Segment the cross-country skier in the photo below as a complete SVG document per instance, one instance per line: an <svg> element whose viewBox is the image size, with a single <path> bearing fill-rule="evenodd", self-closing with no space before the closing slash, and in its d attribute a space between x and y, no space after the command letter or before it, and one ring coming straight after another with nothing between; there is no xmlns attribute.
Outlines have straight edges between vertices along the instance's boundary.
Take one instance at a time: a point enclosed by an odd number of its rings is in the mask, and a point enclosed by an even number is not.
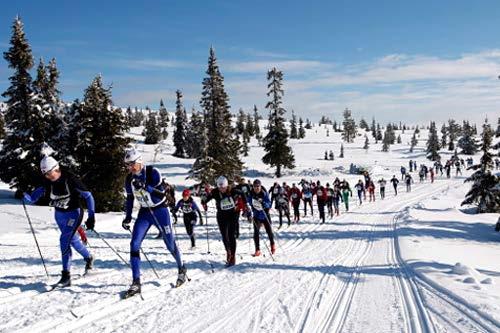
<svg viewBox="0 0 500 333"><path fill-rule="evenodd" d="M182 193L182 199L178 201L176 205L172 210L172 215L176 218L176 214L180 209L183 213L183 219L187 234L190 238L191 242L191 247L195 249L195 237L194 228L197 222L197 215L201 222L202 218L201 212L199 208L192 197L189 189L185 189Z"/></svg>
<svg viewBox="0 0 500 333"><path fill-rule="evenodd" d="M406 173L406 168L403 166L402 165L400 169L401 175L401 179L404 180Z"/></svg>
<svg viewBox="0 0 500 333"><path fill-rule="evenodd" d="M411 184L414 183L412 176L409 174L407 174L405 178L405 180L407 192L411 192Z"/></svg>
<svg viewBox="0 0 500 333"><path fill-rule="evenodd" d="M341 198L344 203L347 212L348 210L349 212L349 194L351 198L352 196L352 191L348 182L344 179L341 183L341 184L340 188L342 192L342 196Z"/></svg>
<svg viewBox="0 0 500 333"><path fill-rule="evenodd" d="M327 202L328 199L326 189L321 185L318 186L316 190L317 203L319 212L320 218L322 222L320 223L325 223L325 206Z"/></svg>
<svg viewBox="0 0 500 333"><path fill-rule="evenodd" d="M297 223L300 221L300 212L299 212L301 200L302 198L302 194L300 190L296 185L294 182L292 185L291 192L290 196L294 212L294 222Z"/></svg>
<svg viewBox="0 0 500 333"><path fill-rule="evenodd" d="M381 199L385 199L385 188L387 183L385 179L383 177L378 181L380 193Z"/></svg>
<svg viewBox="0 0 500 333"><path fill-rule="evenodd" d="M275 208L278 212L279 216L279 225L278 229L282 227L283 218L283 214L287 219L289 227L291 224L290 214L289 207L289 198L287 192L284 187L281 187L278 183L277 188L277 193L275 196ZM276 190L276 186L274 190L275 192Z"/></svg>
<svg viewBox="0 0 500 333"><path fill-rule="evenodd" d="M333 190L332 196L332 200L335 214L338 216L339 216L339 203L342 199L342 195L339 186L335 186Z"/></svg>
<svg viewBox="0 0 500 333"><path fill-rule="evenodd" d="M364 185L362 180L360 179L356 185L354 186L357 191L358 198L359 202L359 205L362 205L363 200L362 198L364 190Z"/></svg>
<svg viewBox="0 0 500 333"><path fill-rule="evenodd" d="M327 207L328 213L330 218L333 218L333 197L332 199L333 193L333 188L331 188L329 183L326 183L327 200L326 205L327 203Z"/></svg>
<svg viewBox="0 0 500 333"><path fill-rule="evenodd" d="M431 181L432 184L434 182L435 174L434 170L433 168L429 168L430 175Z"/></svg>
<svg viewBox="0 0 500 333"><path fill-rule="evenodd" d="M394 189L395 195L396 197L398 193L397 190L397 189L399 182L399 181L394 174L392 178L390 181L392 184Z"/></svg>
<svg viewBox="0 0 500 333"><path fill-rule="evenodd" d="M243 192L233 187L229 186L227 178L223 176L219 176L216 181L217 187L210 192L205 200L202 200L202 204L205 211L207 210L207 203L213 199L216 201L217 214L216 215L218 225L226 252L226 267L234 266L236 262L236 249L237 245L235 235L236 221L238 218L238 213L236 210L236 204L238 198L242 198L246 205L246 200ZM251 218L251 209L247 208L246 212L247 218Z"/></svg>
<svg viewBox="0 0 500 333"><path fill-rule="evenodd" d="M375 185L373 181L371 180L370 179L368 186L367 184L367 188L369 193L369 202L375 202Z"/></svg>
<svg viewBox="0 0 500 333"><path fill-rule="evenodd" d="M271 253L274 254L276 250L272 228L271 224L265 211L266 207L268 209L272 206L267 192L263 191L261 187L261 181L257 179L253 183L253 188L249 195L249 204L251 205L253 214L253 219L254 233L253 237L255 246L255 251L254 256L261 256L260 245L260 229L263 224L269 239L271 247Z"/></svg>
<svg viewBox="0 0 500 333"><path fill-rule="evenodd" d="M31 194L25 193L23 195L24 202L31 204L36 202L46 194L50 197L49 205L55 208L54 214L56 222L61 232L59 243L62 257L62 275L60 280L56 283L55 287L65 287L71 285L70 268L71 268L72 252L71 247L77 251L84 259L86 263L85 268L85 274L93 267L94 258L89 252L85 245L81 241L79 237L75 235L82 222L84 213L80 203L81 198L85 199L88 212L88 220L85 222L87 229L92 230L95 225L95 207L94 198L78 177L64 169L60 168L59 164L52 156L46 156L41 160L40 167L41 171L45 178L42 186L35 189Z"/></svg>
<svg viewBox="0 0 500 333"><path fill-rule="evenodd" d="M313 211L313 207L312 202L313 193L309 184L308 183L304 183L302 186L302 197L304 201L304 216L307 216L307 205L309 204L311 210L311 214L312 216L314 215Z"/></svg>
<svg viewBox="0 0 500 333"><path fill-rule="evenodd" d="M248 196L250 195L251 187L245 180L245 178L241 177L237 177L237 180L238 184L234 187L237 189L241 190L244 194L246 201L248 201ZM238 203L239 211L241 212L245 210L245 205L241 199L240 199ZM236 229L236 238L239 238L240 232L240 230L239 217L237 222Z"/></svg>
<svg viewBox="0 0 500 333"><path fill-rule="evenodd" d="M411 159L409 162L409 171L412 172L413 172L413 162Z"/></svg>
<svg viewBox="0 0 500 333"><path fill-rule="evenodd" d="M127 194L126 207L126 216L122 223L122 227L126 230L130 230L130 224L132 220L133 207L135 198L139 202L140 207L132 232L130 247L130 259L133 281L128 291L126 292L125 297L129 297L141 292L140 267L140 250L142 242L146 234L152 225L155 225L161 232L163 240L167 248L174 258L177 264L178 272L177 287L185 282L187 270L182 260L180 251L176 244L175 237L172 228L169 212L166 206L166 202L165 189L162 182L160 172L154 167L145 165L139 152L134 149L128 149L125 154L124 161L129 173L125 180L125 189Z"/></svg>

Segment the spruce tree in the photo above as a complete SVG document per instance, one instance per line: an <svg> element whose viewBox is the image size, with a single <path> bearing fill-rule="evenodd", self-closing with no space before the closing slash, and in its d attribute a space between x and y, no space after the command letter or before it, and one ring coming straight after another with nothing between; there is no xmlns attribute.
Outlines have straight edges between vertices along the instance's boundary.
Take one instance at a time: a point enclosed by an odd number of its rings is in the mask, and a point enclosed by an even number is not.
<svg viewBox="0 0 500 333"><path fill-rule="evenodd" d="M197 158L201 156L205 142L204 141L204 121L202 115L193 108L187 132L188 134L186 138L187 156L190 158Z"/></svg>
<svg viewBox="0 0 500 333"><path fill-rule="evenodd" d="M383 136L380 124L378 123L377 122L376 137L376 142L383 140Z"/></svg>
<svg viewBox="0 0 500 333"><path fill-rule="evenodd" d="M161 128L167 128L169 125L169 119L168 112L166 108L162 99L160 100L159 113L159 119L158 123Z"/></svg>
<svg viewBox="0 0 500 333"><path fill-rule="evenodd" d="M462 149L461 153L467 155L473 155L477 152L478 148L478 144L475 137L474 136L474 130L472 126L471 127L468 121L464 121L464 124L462 130L462 136L459 140L458 143L458 147ZM450 136L450 140L451 142L451 138Z"/></svg>
<svg viewBox="0 0 500 333"><path fill-rule="evenodd" d="M245 130L250 137L254 136L255 135L255 131L253 119L251 114L249 113L247 114L246 115L246 121Z"/></svg>
<svg viewBox="0 0 500 333"><path fill-rule="evenodd" d="M187 119L185 119L185 112L182 101L182 93L179 89L176 92L176 102L175 123L175 127L173 137L173 142L175 147L175 151L173 156L182 158L186 158L186 133Z"/></svg>
<svg viewBox="0 0 500 333"><path fill-rule="evenodd" d="M390 144L390 140L386 130L386 132L384 133L383 142L382 151L384 152L388 152L389 150Z"/></svg>
<svg viewBox="0 0 500 333"><path fill-rule="evenodd" d="M149 111L148 117L146 123L144 131L145 140L144 143L147 144L156 144L160 141L161 133L160 128L158 122L157 124L156 116L153 112Z"/></svg>
<svg viewBox="0 0 500 333"><path fill-rule="evenodd" d="M479 213L493 213L500 212L500 177L492 173L494 166L493 157L490 150L494 133L487 121L483 126L482 141L481 150L483 154L480 160L480 164L473 166L468 169L477 170L464 182L473 182L472 186L465 199L462 203L462 205L469 204L477 204Z"/></svg>
<svg viewBox="0 0 500 333"><path fill-rule="evenodd" d="M461 131L460 125L457 124L455 120L451 119L449 120L448 121L448 127L447 127L449 139L448 146L448 150L450 151L454 151L455 149L455 142L459 135Z"/></svg>
<svg viewBox="0 0 500 333"><path fill-rule="evenodd" d="M364 131L369 131L370 129L369 125L368 124L365 120L364 118L361 118L359 125L359 128L366 130Z"/></svg>
<svg viewBox="0 0 500 333"><path fill-rule="evenodd" d="M307 118L306 117L306 122L305 129L312 129L312 125L309 119Z"/></svg>
<svg viewBox="0 0 500 333"><path fill-rule="evenodd" d="M443 124L441 128L441 135L442 133L441 140L441 148L445 149L445 148L447 144L447 138L448 132L447 128L445 124Z"/></svg>
<svg viewBox="0 0 500 333"><path fill-rule="evenodd" d="M121 110L112 106L111 87L105 88L99 74L85 90L83 104L77 108L77 113L74 118L77 128L72 129L79 135L74 152L74 158L80 175L94 196L97 212L118 211L123 210L123 186L126 173L123 164L123 156L129 140L125 135L128 128Z"/></svg>
<svg viewBox="0 0 500 333"><path fill-rule="evenodd" d="M440 159L439 151L440 145L435 122L431 121L429 131L429 137L427 143L427 158L432 161L439 161Z"/></svg>
<svg viewBox="0 0 500 333"><path fill-rule="evenodd" d="M341 144L340 151L339 159L340 158L344 158L344 148L343 144Z"/></svg>
<svg viewBox="0 0 500 333"><path fill-rule="evenodd" d="M372 123L370 128L372 136L376 141L377 139L377 130L376 125L375 118L372 118Z"/></svg>
<svg viewBox="0 0 500 333"><path fill-rule="evenodd" d="M253 114L253 118L254 122L253 124L254 132L256 136L260 136L260 128L259 121L261 118L259 114L258 115L258 110L256 105L254 105Z"/></svg>
<svg viewBox="0 0 500 333"><path fill-rule="evenodd" d="M288 134L285 125L284 115L286 111L282 106L282 99L284 92L282 87L283 73L275 68L271 69L273 70L268 71L267 78L269 82L268 87L269 90L267 94L272 99L265 105L269 112L269 131L263 140L264 148L266 152L262 159L264 163L276 168L276 177L281 177L282 168L294 169L295 165L295 161L293 153L288 143Z"/></svg>
<svg viewBox="0 0 500 333"><path fill-rule="evenodd" d="M249 153L249 148L250 136L248 132L246 131L244 131L242 137L242 141L241 152L243 155L243 156L247 157Z"/></svg>
<svg viewBox="0 0 500 333"><path fill-rule="evenodd" d="M40 147L46 139L46 125L42 109L43 105L37 104L37 94L33 94L32 81L30 70L33 66L33 58L30 46L26 38L20 18L16 17L13 24L9 50L4 53L4 58L13 72L9 79L10 85L2 95L6 100L5 122L7 133L2 145L0 153L0 179L11 186L25 191L33 188L40 181L40 173L38 167L40 159Z"/></svg>
<svg viewBox="0 0 500 333"><path fill-rule="evenodd" d="M369 146L369 140L367 135L365 135L365 140L364 144L363 149L365 149L366 152L368 152Z"/></svg>
<svg viewBox="0 0 500 333"><path fill-rule="evenodd" d="M353 118L352 119L352 114L350 110L346 108L343 113L343 118L344 116L343 124L342 122L343 128L342 137L344 141L350 143L350 142L354 142L354 138L356 137L356 124Z"/></svg>
<svg viewBox="0 0 500 333"><path fill-rule="evenodd" d="M398 135L397 139L397 143L400 144L402 143L402 140L401 135Z"/></svg>
<svg viewBox="0 0 500 333"><path fill-rule="evenodd" d="M233 129L231 123L230 107L228 103L229 99L225 91L224 84L224 79L219 69L216 58L214 49L211 47L209 52L208 67L206 72L207 76L203 80L203 88L200 104L204 113L206 132L206 151L195 162L191 171L191 176L199 180L209 180L212 184L217 176L224 175L231 181L237 176L241 174L242 167L242 163L239 157L240 143L237 139L233 137Z"/></svg>
<svg viewBox="0 0 500 333"><path fill-rule="evenodd" d="M414 133L411 140L410 145L410 152L411 154L414 150L414 149L418 143L417 136L416 138L416 134L414 131Z"/></svg>
<svg viewBox="0 0 500 333"><path fill-rule="evenodd" d="M243 133L245 130L245 124L246 116L242 108L240 108L238 114L236 124L236 132L238 136L243 135Z"/></svg>
<svg viewBox="0 0 500 333"><path fill-rule="evenodd" d="M5 136L5 122L4 118L3 113L4 112L0 111L0 140L2 140Z"/></svg>
<svg viewBox="0 0 500 333"><path fill-rule="evenodd" d="M303 125L303 119L301 118L299 118L299 125L298 134L298 138L301 139L305 138L306 133Z"/></svg>
<svg viewBox="0 0 500 333"><path fill-rule="evenodd" d="M297 120L293 110L292 111L292 117L290 123L290 138L293 139L298 139L298 137Z"/></svg>

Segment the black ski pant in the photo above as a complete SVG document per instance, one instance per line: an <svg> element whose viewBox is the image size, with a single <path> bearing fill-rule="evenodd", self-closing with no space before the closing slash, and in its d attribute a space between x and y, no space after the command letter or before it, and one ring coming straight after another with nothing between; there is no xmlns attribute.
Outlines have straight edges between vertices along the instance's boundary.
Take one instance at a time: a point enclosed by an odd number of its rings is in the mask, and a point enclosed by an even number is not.
<svg viewBox="0 0 500 333"><path fill-rule="evenodd" d="M313 210L312 199L304 199L304 214L306 217L307 213L307 207L308 203L311 209L311 215L314 215Z"/></svg>
<svg viewBox="0 0 500 333"><path fill-rule="evenodd" d="M332 217L333 217L333 198L331 197L329 197L326 203L327 204L327 208L329 216Z"/></svg>
<svg viewBox="0 0 500 333"><path fill-rule="evenodd" d="M293 201L292 204L294 212L294 219L295 221L299 221L300 217L300 210L299 212L300 206L300 200L296 200L298 201Z"/></svg>
<svg viewBox="0 0 500 333"><path fill-rule="evenodd" d="M323 224L325 221L325 208L326 202L321 200L322 201L318 200L317 203L318 205L319 215L322 222Z"/></svg>
<svg viewBox="0 0 500 333"><path fill-rule="evenodd" d="M386 198L385 197L385 187L381 187L380 190L380 194L382 199Z"/></svg>
<svg viewBox="0 0 500 333"><path fill-rule="evenodd" d="M397 189L397 185L393 185L394 190L396 197L398 193Z"/></svg>
<svg viewBox="0 0 500 333"><path fill-rule="evenodd" d="M270 223L268 219L261 220L261 219L254 218L254 233L253 237L255 246L255 251L260 250L260 229L262 225L263 225L270 241L271 246L274 245L274 237L271 224Z"/></svg>
<svg viewBox="0 0 500 333"><path fill-rule="evenodd" d="M226 251L230 253L234 256L236 251L236 239L235 235L236 227L236 222L238 218L238 213L235 211L218 211L216 216L218 225L222 238L223 243Z"/></svg>
<svg viewBox="0 0 500 333"><path fill-rule="evenodd" d="M288 225L290 225L291 224L289 208L286 206L279 206L281 207L277 207L279 214L279 226L281 229L282 225L283 215L285 215L288 221Z"/></svg>
<svg viewBox="0 0 500 333"><path fill-rule="evenodd" d="M190 213L188 214L184 214L183 219L184 224L187 233L190 238L191 242L191 246L193 247L195 246L195 242L194 227L197 221L197 217L195 213Z"/></svg>

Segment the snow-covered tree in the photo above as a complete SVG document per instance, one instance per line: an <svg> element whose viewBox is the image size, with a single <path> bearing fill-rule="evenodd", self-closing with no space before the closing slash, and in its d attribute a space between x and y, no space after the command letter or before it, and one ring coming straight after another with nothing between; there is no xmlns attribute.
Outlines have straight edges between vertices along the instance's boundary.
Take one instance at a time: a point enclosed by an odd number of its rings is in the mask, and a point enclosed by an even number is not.
<svg viewBox="0 0 500 333"><path fill-rule="evenodd" d="M431 121L429 131L429 135L427 143L427 158L432 161L439 161L440 159L439 151L440 147L439 140L438 136L435 122Z"/></svg>
<svg viewBox="0 0 500 333"><path fill-rule="evenodd" d="M269 130L263 141L264 149L266 153L262 159L264 163L276 168L276 177L281 177L282 168L294 169L295 165L295 161L293 153L288 143L288 134L285 125L284 115L286 111L282 106L282 99L284 92L282 87L283 73L275 68L273 68L267 73L268 87L269 90L267 94L272 99L265 105L269 112L269 122L268 124Z"/></svg>
<svg viewBox="0 0 500 333"><path fill-rule="evenodd" d="M363 149L365 149L365 151L368 151L369 147L369 140L367 135L365 133L365 140L364 144Z"/></svg>
<svg viewBox="0 0 500 333"><path fill-rule="evenodd" d="M299 118L299 125L298 134L298 138L301 139L305 138L305 134L306 134L303 123L303 119L301 118Z"/></svg>
<svg viewBox="0 0 500 333"><path fill-rule="evenodd" d="M341 144L340 151L339 159L340 158L344 158L344 148L343 144Z"/></svg>
<svg viewBox="0 0 500 333"><path fill-rule="evenodd" d="M4 117L2 112L0 110L0 140L4 138L5 136L5 122Z"/></svg>
<svg viewBox="0 0 500 333"><path fill-rule="evenodd" d="M246 116L243 109L241 108L240 107L238 114L236 124L236 132L238 135L238 136L242 135L245 130L245 124Z"/></svg>
<svg viewBox="0 0 500 333"><path fill-rule="evenodd" d="M414 131L414 133L411 140L410 145L410 152L411 154L414 150L414 149L418 143L417 136L416 138L416 134Z"/></svg>
<svg viewBox="0 0 500 333"><path fill-rule="evenodd" d="M297 119L295 115L293 109L292 111L292 117L290 123L290 138L293 139L298 139L299 133L298 134L297 123Z"/></svg>
<svg viewBox="0 0 500 333"><path fill-rule="evenodd" d="M187 132L186 141L186 153L189 158L197 158L201 156L205 144L204 139L204 134L205 130L204 125L204 121L202 115L193 108Z"/></svg>
<svg viewBox="0 0 500 333"><path fill-rule="evenodd" d="M447 144L447 138L448 132L447 128L445 124L443 124L441 128L441 135L442 133L441 140L441 148L445 149L445 148Z"/></svg>
<svg viewBox="0 0 500 333"><path fill-rule="evenodd" d="M123 156L129 140L125 135L128 128L121 109L113 107L110 87L104 88L101 77L99 74L85 90L83 104L77 108L78 112L74 118L77 128L78 138L74 153L74 157L79 173L95 198L97 212L118 211L123 210L123 187L125 175L123 164Z"/></svg>
<svg viewBox="0 0 500 333"><path fill-rule="evenodd" d="M352 116L351 110L350 109L346 108L343 113L343 118L344 116L343 124L342 122L343 128L342 137L345 142L353 142L356 135L357 130L356 128L356 124Z"/></svg>
<svg viewBox="0 0 500 333"><path fill-rule="evenodd" d="M500 177L499 177L492 173L494 167L493 156L490 150L494 133L493 132L490 125L486 122L483 126L482 141L481 150L483 154L480 160L480 163L469 168L469 169L476 170L465 182L472 182L472 186L465 199L462 203L462 205L469 204L477 204L479 213L491 213L500 212Z"/></svg>
<svg viewBox="0 0 500 333"><path fill-rule="evenodd" d="M455 142L458 137L460 134L461 130L460 125L456 123L457 122L453 119L449 119L451 120L448 120L448 127L447 127L449 139L448 144L448 150L450 151L454 151L455 149Z"/></svg>
<svg viewBox="0 0 500 333"><path fill-rule="evenodd" d="M369 131L370 129L369 125L368 124L364 118L361 118L359 125L359 128L366 130L364 131Z"/></svg>
<svg viewBox="0 0 500 333"><path fill-rule="evenodd" d="M477 151L479 147L479 146L476 139L474 135L474 128L470 125L468 121L464 121L463 127L462 130L462 136L459 140L458 143L458 147L462 149L461 153L467 155L474 155ZM451 133L450 135L450 142L451 140Z"/></svg>
<svg viewBox="0 0 500 333"><path fill-rule="evenodd" d="M187 120L185 117L185 112L182 101L182 93L179 89L176 92L176 102L175 123L175 127L173 137L173 142L175 147L175 151L173 155L174 156L182 158L186 157L186 134Z"/></svg>
<svg viewBox="0 0 500 333"><path fill-rule="evenodd" d="M148 116L144 130L145 141L143 142L146 144L156 144L160 141L161 137L161 133L159 125L156 119L157 118L155 114L154 113L150 111L148 115Z"/></svg>

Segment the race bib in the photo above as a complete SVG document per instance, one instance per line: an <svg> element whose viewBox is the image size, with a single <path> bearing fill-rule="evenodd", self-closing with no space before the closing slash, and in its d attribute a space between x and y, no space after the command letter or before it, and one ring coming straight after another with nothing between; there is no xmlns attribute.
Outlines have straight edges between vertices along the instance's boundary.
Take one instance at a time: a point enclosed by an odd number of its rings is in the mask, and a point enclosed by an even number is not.
<svg viewBox="0 0 500 333"><path fill-rule="evenodd" d="M69 196L65 198L55 199L50 201L50 206L61 209L68 209L69 207L70 198Z"/></svg>
<svg viewBox="0 0 500 333"><path fill-rule="evenodd" d="M182 207L182 209L183 213L187 214L192 212L193 211L192 208L191 204L184 204Z"/></svg>
<svg viewBox="0 0 500 333"><path fill-rule="evenodd" d="M152 200L150 193L147 192L142 190L135 190L133 191L135 197L138 201L141 207L153 207L156 205L155 204Z"/></svg>
<svg viewBox="0 0 500 333"><path fill-rule="evenodd" d="M305 192L304 197L308 199L312 198L312 193L308 192L310 193L306 193Z"/></svg>
<svg viewBox="0 0 500 333"><path fill-rule="evenodd" d="M263 209L263 207L261 201L257 200L252 200L252 205L254 209L258 211L262 211Z"/></svg>
<svg viewBox="0 0 500 333"><path fill-rule="evenodd" d="M295 199L299 196L298 195L297 193L292 193L291 197L293 198L291 199Z"/></svg>
<svg viewBox="0 0 500 333"><path fill-rule="evenodd" d="M221 210L230 210L235 208L235 204L233 198L231 197L227 197L223 199L222 199L220 203Z"/></svg>

